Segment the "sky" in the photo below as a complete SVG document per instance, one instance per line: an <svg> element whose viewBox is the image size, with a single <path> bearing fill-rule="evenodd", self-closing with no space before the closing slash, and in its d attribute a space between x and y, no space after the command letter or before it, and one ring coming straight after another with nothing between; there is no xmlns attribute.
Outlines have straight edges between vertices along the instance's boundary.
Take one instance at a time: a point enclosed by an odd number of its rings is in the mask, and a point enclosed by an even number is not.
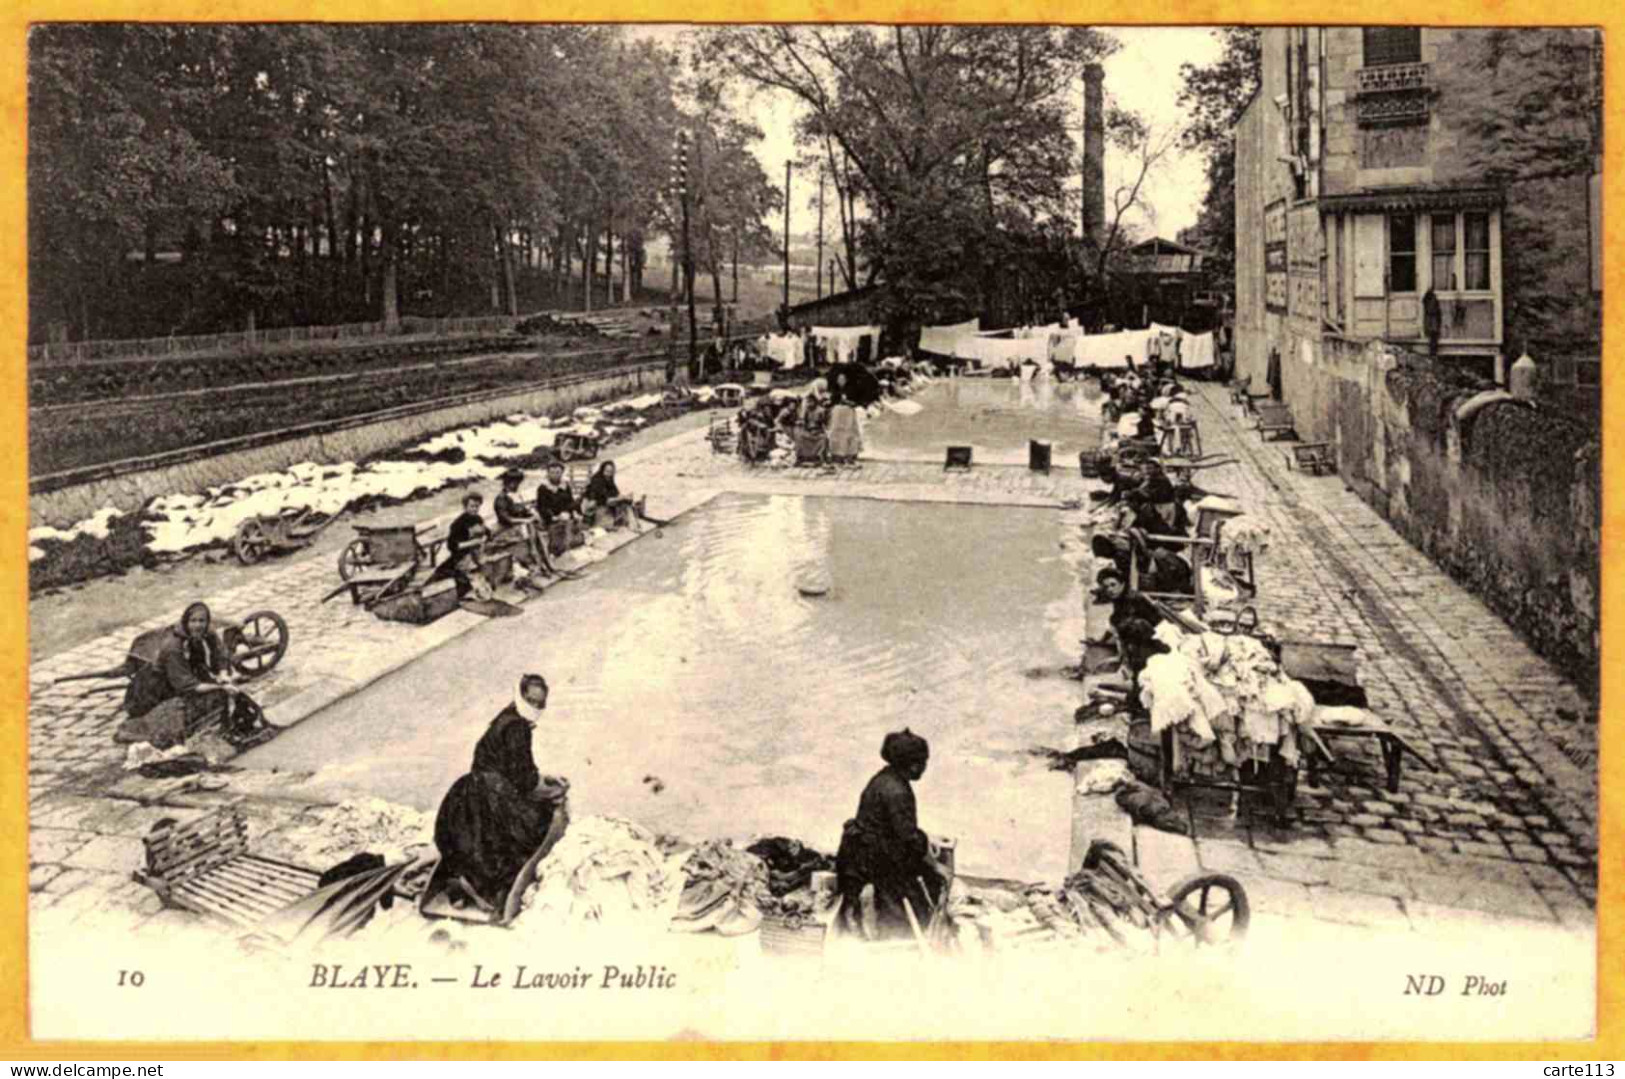
<svg viewBox="0 0 1625 1079"><path fill-rule="evenodd" d="M1104 63L1107 101L1141 114L1157 131L1182 124L1185 112L1177 105L1180 66L1184 63L1205 64L1217 59L1220 49L1210 27L1116 27L1104 28L1124 46ZM1204 190L1203 162L1198 154L1177 152L1166 158L1142 193L1147 210L1128 213L1124 222L1144 232L1173 238L1179 230L1194 224ZM787 95L766 91L742 100L745 111L766 136L754 149L768 175L777 185L783 182L785 162L794 156L793 127L800 106ZM812 217L796 221L816 199L816 184L793 182L792 231L800 235L812 230ZM1129 163L1109 145L1105 164L1109 223L1112 193L1121 183L1130 182ZM632 34L677 44L689 26L640 26L628 28ZM1079 179L1074 175L1070 186L1076 187Z"/></svg>

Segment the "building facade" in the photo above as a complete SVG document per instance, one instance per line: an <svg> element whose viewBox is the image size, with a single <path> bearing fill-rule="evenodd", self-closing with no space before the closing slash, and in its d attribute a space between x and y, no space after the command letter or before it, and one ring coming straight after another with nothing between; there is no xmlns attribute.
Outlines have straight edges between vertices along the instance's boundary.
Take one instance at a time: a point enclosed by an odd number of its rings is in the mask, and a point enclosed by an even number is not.
<svg viewBox="0 0 1625 1079"><path fill-rule="evenodd" d="M1600 370L1600 42L1591 31L1325 27L1276 27L1263 30L1261 87L1237 128L1237 357L1262 383L1274 354L1285 382L1322 361L1327 350L1381 341L1489 376L1504 371L1507 359L1527 349L1560 380L1595 378Z"/></svg>
<svg viewBox="0 0 1625 1079"><path fill-rule="evenodd" d="M1595 685L1599 653L1601 439L1593 390L1545 391L1535 404L1485 392L1488 377L1503 381L1509 361L1528 351L1550 383L1600 384L1602 255L1600 242L1601 74L1599 35L1589 30L1279 27L1263 30L1261 86L1236 128L1236 374L1288 403L1300 437L1333 444L1341 480L1384 515L1394 529L1474 592L1583 685Z"/></svg>

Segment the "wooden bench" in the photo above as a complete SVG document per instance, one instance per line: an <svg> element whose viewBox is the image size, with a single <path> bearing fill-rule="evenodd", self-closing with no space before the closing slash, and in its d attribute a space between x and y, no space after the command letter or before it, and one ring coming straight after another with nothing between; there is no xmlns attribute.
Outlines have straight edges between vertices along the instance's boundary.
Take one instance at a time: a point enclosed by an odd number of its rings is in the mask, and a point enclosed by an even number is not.
<svg viewBox="0 0 1625 1079"><path fill-rule="evenodd" d="M1314 443L1300 443L1291 447L1285 454L1287 466L1312 475L1321 475L1336 472L1336 463L1333 451L1333 444L1329 442L1316 442Z"/></svg>
<svg viewBox="0 0 1625 1079"><path fill-rule="evenodd" d="M166 906L187 910L245 929L255 927L270 916L316 893L321 874L313 870L249 853L246 819L240 807L232 806L210 813L184 824L171 822L157 826L143 840L146 850L146 867L134 873L136 880L154 889Z"/></svg>
<svg viewBox="0 0 1625 1079"><path fill-rule="evenodd" d="M1317 708L1314 730L1322 740L1361 738L1373 739L1378 742L1384 765L1387 791L1397 793L1400 788L1403 759L1408 754L1431 771L1437 771L1437 767L1429 761L1406 739L1377 716L1364 709L1350 708ZM1319 752L1306 753L1311 785L1318 786L1321 772L1331 761Z"/></svg>
<svg viewBox="0 0 1625 1079"><path fill-rule="evenodd" d="M1268 441L1284 434L1296 439L1295 424L1290 407L1280 403L1264 403L1257 405L1258 429L1262 439Z"/></svg>

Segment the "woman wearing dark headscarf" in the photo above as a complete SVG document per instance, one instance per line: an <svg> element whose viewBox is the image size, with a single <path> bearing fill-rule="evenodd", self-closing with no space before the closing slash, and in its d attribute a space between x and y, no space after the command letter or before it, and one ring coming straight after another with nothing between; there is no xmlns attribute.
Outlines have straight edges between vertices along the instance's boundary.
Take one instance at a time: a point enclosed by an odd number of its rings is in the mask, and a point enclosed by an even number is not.
<svg viewBox="0 0 1625 1079"><path fill-rule="evenodd" d="M532 732L547 704L548 685L540 675L524 675L512 702L496 716L475 747L471 770L451 785L438 811L434 839L442 857L441 875L458 886L478 904L498 910L522 867L550 835L561 834L567 821L566 796L569 784L561 778L541 776L532 753Z"/></svg>
<svg viewBox="0 0 1625 1079"><path fill-rule="evenodd" d="M114 738L125 743L146 741L162 749L186 740L197 721L212 712L225 707L224 733L230 738L246 737L261 725L262 714L254 702L236 688L223 641L211 627L212 615L206 603L195 602L186 608L178 624L170 629L154 663L140 665L127 687L124 706L129 718Z"/></svg>
<svg viewBox="0 0 1625 1079"><path fill-rule="evenodd" d="M641 501L634 503L630 497L622 494L616 482L616 467L613 461L604 461L589 481L582 496L582 510L589 523L612 529L631 525L634 516L641 515L643 511ZM600 511L608 510L607 520L599 517Z"/></svg>
<svg viewBox="0 0 1625 1079"><path fill-rule="evenodd" d="M906 729L886 735L880 752L887 765L870 780L861 795L856 817L846 822L836 864L838 885L848 920L868 937L908 936L912 931L902 903L906 899L922 927L936 903L943 883L927 837L918 827L916 802L911 783L923 776L929 756L928 741ZM872 885L873 920L863 894Z"/></svg>

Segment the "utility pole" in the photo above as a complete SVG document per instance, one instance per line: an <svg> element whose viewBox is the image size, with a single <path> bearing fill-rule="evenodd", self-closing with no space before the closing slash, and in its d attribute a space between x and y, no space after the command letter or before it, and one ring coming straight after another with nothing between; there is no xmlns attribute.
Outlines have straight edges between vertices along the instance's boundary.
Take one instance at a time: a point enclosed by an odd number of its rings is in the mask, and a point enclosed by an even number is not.
<svg viewBox="0 0 1625 1079"><path fill-rule="evenodd" d="M815 264L815 272L817 280L815 297L822 299L823 263L825 173L820 166L819 175L818 220L817 243L817 258ZM834 293L834 281L831 277L831 292Z"/></svg>
<svg viewBox="0 0 1625 1079"><path fill-rule="evenodd" d="M690 220L688 187L685 181L684 215L683 219L685 266L689 331L689 354L690 365L693 369L698 362L696 307L695 302L695 264L690 235ZM703 162L698 159L703 147L700 141L696 136L695 145L698 171L703 174ZM705 376L704 368L699 368L701 379Z"/></svg>
<svg viewBox="0 0 1625 1079"><path fill-rule="evenodd" d="M786 166L786 182L784 206L784 258L783 305L785 322L787 327L790 307L789 297L790 251L790 232L792 165L787 159Z"/></svg>
<svg viewBox="0 0 1625 1079"><path fill-rule="evenodd" d="M696 359L695 320L693 289L693 265L690 238L690 215L687 156L689 135L685 130L678 130L671 176L670 191L679 203L681 214L681 263L686 289L689 329L689 365L692 370ZM672 296L672 334L677 334L677 298ZM668 382L675 377L675 349L668 363Z"/></svg>

